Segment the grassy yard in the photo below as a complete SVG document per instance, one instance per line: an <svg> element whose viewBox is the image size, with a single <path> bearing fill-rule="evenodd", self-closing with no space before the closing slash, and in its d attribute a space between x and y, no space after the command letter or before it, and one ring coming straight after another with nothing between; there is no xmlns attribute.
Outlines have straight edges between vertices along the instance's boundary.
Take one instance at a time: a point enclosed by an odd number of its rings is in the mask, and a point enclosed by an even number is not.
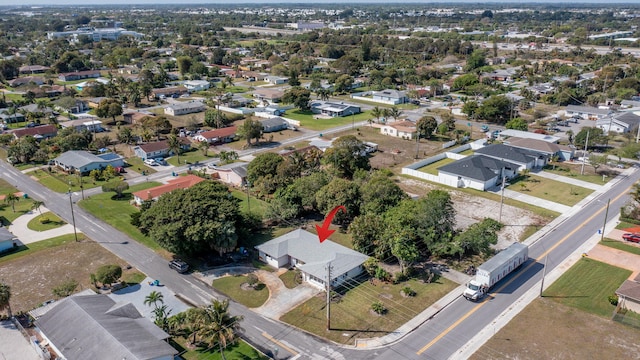
<svg viewBox="0 0 640 360"><path fill-rule="evenodd" d="M580 180L600 185L604 184L614 178L618 174L618 170L612 170L603 180L602 171L600 168L600 173L596 173L590 165L586 164L584 174L581 175L581 164L555 164L555 168L553 164L545 167L544 171L555 174L574 178Z"/></svg>
<svg viewBox="0 0 640 360"><path fill-rule="evenodd" d="M331 331L326 331L326 320L325 297L321 295L307 301L283 316L281 320L305 330L339 343L348 344L353 344L355 338L378 337L395 330L453 289L457 285L441 277L435 283L427 284L413 280L400 284L380 283L374 285L367 281L357 284L350 290L344 294L339 302L332 304L331 313ZM371 303L381 301L388 310L386 314L381 316L372 314L370 310ZM404 298L400 293L401 289L407 285L417 293L415 297Z"/></svg>
<svg viewBox="0 0 640 360"><path fill-rule="evenodd" d="M13 251L0 256L0 263L20 258L31 254L38 251L51 248L70 243L75 241L74 234L67 234L49 239L36 242L18 247L17 249ZM85 239L84 234L78 232L78 238L80 242Z"/></svg>
<svg viewBox="0 0 640 360"><path fill-rule="evenodd" d="M158 171L151 166L149 166L145 165L142 159L138 157L130 157L132 158L127 158L126 161L130 166L132 168L137 172L142 173L143 170L147 174L151 174L156 172Z"/></svg>
<svg viewBox="0 0 640 360"><path fill-rule="evenodd" d="M190 360L221 360L222 358L217 346L211 349L203 348L198 347L192 350L187 348L188 340L180 337L175 337L170 340L170 344L177 350L181 352L180 357L181 359ZM224 358L228 360L244 360L249 359L254 360L268 360L269 358L252 347L241 339L234 344L228 345L224 352Z"/></svg>
<svg viewBox="0 0 640 360"><path fill-rule="evenodd" d="M244 213L249 213L249 206L251 209L251 213L258 214L261 218L264 216L267 206L266 202L251 195L248 200L246 192L239 191L234 189L232 192L233 196L238 199L241 200L240 205L240 211Z"/></svg>
<svg viewBox="0 0 640 360"><path fill-rule="evenodd" d="M288 270L288 271L279 276L279 277L283 282L285 286L289 289L292 289L296 287L300 284L295 278L299 278L300 274L300 270Z"/></svg>
<svg viewBox="0 0 640 360"><path fill-rule="evenodd" d="M0 201L0 221L4 226L8 226L18 217L31 211L33 200L27 199L22 198L24 197L19 197L18 201L14 204L15 212L10 205L3 200ZM19 191L7 182L1 179L0 180L0 195L5 195L11 193L15 193Z"/></svg>
<svg viewBox="0 0 640 360"><path fill-rule="evenodd" d="M70 175L53 167L51 173L47 170L38 169L28 173L32 176L36 177L41 184L53 191L60 193L65 193L69 191L70 188L72 192L81 191L81 184L84 189L99 187L108 182L100 180L95 181L89 176Z"/></svg>
<svg viewBox="0 0 640 360"><path fill-rule="evenodd" d="M622 230L624 229L631 228L634 228L640 226L629 222L624 221L620 221L616 227L614 228Z"/></svg>
<svg viewBox="0 0 640 360"><path fill-rule="evenodd" d="M613 295L618 287L631 275L631 271L586 258L582 258L545 291L543 296L554 300L558 302L578 309L582 311L608 318L610 319L614 306L609 303L608 296Z"/></svg>
<svg viewBox="0 0 640 360"><path fill-rule="evenodd" d="M616 240L607 238L604 239L604 240L600 242L600 244L606 246L627 252L638 255L640 255L640 247Z"/></svg>
<svg viewBox="0 0 640 360"><path fill-rule="evenodd" d="M327 119L314 119L314 114L310 111L303 111L297 109L293 110L286 111L285 117L300 121L302 127L312 130L319 131L334 127L356 123L367 120L372 118L369 111L365 111L359 114L351 116L338 117Z"/></svg>
<svg viewBox="0 0 640 360"><path fill-rule="evenodd" d="M98 218L108 223L137 241L156 251L161 249L157 243L147 236L143 235L136 227L130 224L130 215L139 210L129 203L133 198L132 193L137 191L146 189L160 185L160 183L154 182L139 184L132 187L124 193L122 198L117 200L112 199L114 193L103 193L92 196L92 197L78 202L79 206Z"/></svg>
<svg viewBox="0 0 640 360"><path fill-rule="evenodd" d="M225 294L234 300L250 308L255 308L260 306L265 303L269 296L269 291L266 286L262 285L259 290L250 289L246 290L242 289L241 285L247 282L247 276L241 275L237 276L228 276L217 279L212 282L212 286Z"/></svg>
<svg viewBox="0 0 640 360"><path fill-rule="evenodd" d="M189 152L182 153L179 157L180 164L178 164L178 157L174 156L166 159L168 163L174 166L178 166L188 164L194 164L214 157L212 151L209 151L209 156L205 156L201 151L197 150L193 150Z"/></svg>
<svg viewBox="0 0 640 360"><path fill-rule="evenodd" d="M593 190L533 175L528 175L526 180L521 176L514 180L507 188L511 190L568 206L573 206L593 192Z"/></svg>
<svg viewBox="0 0 640 360"><path fill-rule="evenodd" d="M51 212L46 212L41 215L37 216L28 222L27 226L28 228L35 231L44 231L53 229L57 228L66 224L66 223L55 214ZM41 222L42 218L49 221Z"/></svg>
<svg viewBox="0 0 640 360"><path fill-rule="evenodd" d="M445 158L443 159L435 162L418 169L418 171L434 175L438 175L438 171L437 169L442 166L452 163L456 161L456 159L449 158Z"/></svg>

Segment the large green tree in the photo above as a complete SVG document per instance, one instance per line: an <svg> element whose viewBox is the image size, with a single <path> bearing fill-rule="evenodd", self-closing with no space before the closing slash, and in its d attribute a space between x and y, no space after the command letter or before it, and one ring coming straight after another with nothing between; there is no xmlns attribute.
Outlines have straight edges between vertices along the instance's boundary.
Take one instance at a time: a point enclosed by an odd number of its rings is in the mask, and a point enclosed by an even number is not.
<svg viewBox="0 0 640 360"><path fill-rule="evenodd" d="M228 188L221 183L210 181L204 181L188 189L179 189L164 195L147 210L143 212L140 218L141 230L164 248L177 254L192 255L213 250L222 254L233 250L237 245L238 238L237 233L242 227L241 217L239 211L239 200L230 195Z"/></svg>
<svg viewBox="0 0 640 360"><path fill-rule="evenodd" d="M331 148L327 149L322 159L323 163L331 167L338 176L348 178L352 178L357 170L368 170L370 167L369 159L364 150L364 143L352 135L348 135L340 137L333 142Z"/></svg>
<svg viewBox="0 0 640 360"><path fill-rule="evenodd" d="M282 98L282 102L292 104L301 110L309 110L309 103L311 94L310 90L297 86L295 86L285 92Z"/></svg>
<svg viewBox="0 0 640 360"><path fill-rule="evenodd" d="M254 120L248 117L243 123L243 124L238 127L237 131L237 135L241 138L245 139L247 141L247 145L250 145L252 139L256 139L256 143L262 135L262 124L258 120Z"/></svg>
<svg viewBox="0 0 640 360"><path fill-rule="evenodd" d="M418 120L416 124L418 132L420 137L428 139L430 138L437 127L438 126L437 121L433 116L423 116Z"/></svg>
<svg viewBox="0 0 640 360"><path fill-rule="evenodd" d="M357 184L352 181L340 178L335 178L317 192L316 199L319 210L325 215L334 208L341 205L346 208L346 212L339 211L334 218L333 222L337 224L347 224L356 216L360 214L361 195Z"/></svg>
<svg viewBox="0 0 640 360"><path fill-rule="evenodd" d="M384 174L376 172L365 181L360 188L360 191L362 195L362 213L382 214L391 208L397 205L402 200L408 199L408 195L390 178Z"/></svg>

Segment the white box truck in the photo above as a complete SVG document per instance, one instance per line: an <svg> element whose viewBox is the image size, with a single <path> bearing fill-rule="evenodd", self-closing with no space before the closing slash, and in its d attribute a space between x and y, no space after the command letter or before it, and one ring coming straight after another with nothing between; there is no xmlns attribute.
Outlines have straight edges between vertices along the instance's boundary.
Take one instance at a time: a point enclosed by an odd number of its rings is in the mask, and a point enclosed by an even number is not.
<svg viewBox="0 0 640 360"><path fill-rule="evenodd" d="M520 243L514 243L483 264L478 267L476 273L475 278L468 283L463 295L466 299L474 301L482 299L489 289L493 287L498 282L516 269L521 265L528 260L528 247Z"/></svg>

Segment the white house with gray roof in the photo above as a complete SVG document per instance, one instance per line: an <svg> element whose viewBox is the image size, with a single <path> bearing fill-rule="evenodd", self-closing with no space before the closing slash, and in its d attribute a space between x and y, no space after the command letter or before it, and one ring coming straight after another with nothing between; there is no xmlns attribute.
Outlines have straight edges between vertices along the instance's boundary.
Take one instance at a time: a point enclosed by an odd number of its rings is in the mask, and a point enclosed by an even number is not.
<svg viewBox="0 0 640 360"><path fill-rule="evenodd" d="M640 123L640 116L633 112L628 111L628 112L615 113L603 118L596 121L596 127L601 128L606 135L611 131L619 133L629 133L632 129L637 128Z"/></svg>
<svg viewBox="0 0 640 360"><path fill-rule="evenodd" d="M317 101L312 103L311 110L313 113L320 114L332 117L342 117L357 114L361 112L360 106L352 104L341 102L327 102Z"/></svg>
<svg viewBox="0 0 640 360"><path fill-rule="evenodd" d="M87 151L77 150L79 151L67 151L54 159L54 164L66 171L79 171L82 173L86 173L98 169L104 169L110 165L115 168L124 166L124 160L122 156L114 153L108 153L97 155L95 155Z"/></svg>
<svg viewBox="0 0 640 360"><path fill-rule="evenodd" d="M609 109L603 109L592 107L586 106L568 105L565 109L565 115L568 117L576 117L587 120L596 120L601 119L608 116L613 111Z"/></svg>
<svg viewBox="0 0 640 360"><path fill-rule="evenodd" d="M305 230L298 229L255 247L259 252L259 260L277 268L290 266L298 268L303 276L303 280L316 287L325 289L327 280L327 266L331 265L331 286L338 286L345 281L360 274L363 269L362 264L367 260L368 256L328 240L320 242L318 236Z"/></svg>
<svg viewBox="0 0 640 360"><path fill-rule="evenodd" d="M372 101L387 104L394 105L401 104L409 102L409 98L407 97L406 92L390 89L379 91L374 91L372 94Z"/></svg>
<svg viewBox="0 0 640 360"><path fill-rule="evenodd" d="M510 162L481 155L471 155L438 168L438 181L445 184L452 184L457 187L462 188L469 188L484 191L501 183L503 178L510 179L517 174L518 165Z"/></svg>
<svg viewBox="0 0 640 360"><path fill-rule="evenodd" d="M164 109L164 113L167 115L175 116L193 113L203 112L206 108L204 104L200 101L192 101L190 102L178 103L168 106Z"/></svg>
<svg viewBox="0 0 640 360"><path fill-rule="evenodd" d="M141 360L173 360L178 351L166 342L170 336L146 318L142 316L132 303L117 303L106 295L85 295L83 296L72 296L61 300L44 314L37 319L36 326L42 336L60 358L68 360L110 360L114 359Z"/></svg>
<svg viewBox="0 0 640 360"><path fill-rule="evenodd" d="M517 171L527 169L529 170L544 167L551 156L549 154L538 151L510 146L503 144L492 144L479 149L474 153L479 154L499 160L506 161L517 165L518 167Z"/></svg>

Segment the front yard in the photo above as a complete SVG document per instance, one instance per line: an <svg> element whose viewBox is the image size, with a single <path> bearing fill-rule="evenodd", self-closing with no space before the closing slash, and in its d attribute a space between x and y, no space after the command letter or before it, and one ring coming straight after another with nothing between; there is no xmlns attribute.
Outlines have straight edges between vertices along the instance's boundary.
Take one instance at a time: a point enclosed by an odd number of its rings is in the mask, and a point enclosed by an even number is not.
<svg viewBox="0 0 640 360"><path fill-rule="evenodd" d="M259 284L254 287L247 286L248 281L250 281L248 276L242 275L236 276L227 276L217 279L212 282L212 286L227 295L235 301L244 305L250 308L255 308L259 307L265 303L269 296L269 289L263 284Z"/></svg>
<svg viewBox="0 0 640 360"><path fill-rule="evenodd" d="M512 181L511 185L508 186L507 189L569 206L575 205L593 192L593 190L566 183L532 175L525 176L521 176Z"/></svg>
<svg viewBox="0 0 640 360"><path fill-rule="evenodd" d="M74 174L69 174L55 167L47 167L33 170L29 174L34 177L44 186L55 192L61 193L65 193L70 190L73 192L78 192L82 189L87 189L99 187L114 179L107 180L94 180L88 176L82 176Z"/></svg>
<svg viewBox="0 0 640 360"><path fill-rule="evenodd" d="M603 185L614 178L620 173L619 169L610 169L606 166L600 167L597 174L591 165L585 164L583 174L581 174L582 170L582 164L564 162L566 163L558 163L549 165L544 168L544 171L558 175L570 177L599 185ZM605 176L603 179L603 173Z"/></svg>
<svg viewBox="0 0 640 360"><path fill-rule="evenodd" d="M318 131L340 126L357 123L363 121L368 120L373 118L368 110L358 114L342 117L337 117L325 119L323 118L314 119L315 114L310 111L302 111L297 109L287 110L284 117L300 121L300 126L307 129Z"/></svg>

